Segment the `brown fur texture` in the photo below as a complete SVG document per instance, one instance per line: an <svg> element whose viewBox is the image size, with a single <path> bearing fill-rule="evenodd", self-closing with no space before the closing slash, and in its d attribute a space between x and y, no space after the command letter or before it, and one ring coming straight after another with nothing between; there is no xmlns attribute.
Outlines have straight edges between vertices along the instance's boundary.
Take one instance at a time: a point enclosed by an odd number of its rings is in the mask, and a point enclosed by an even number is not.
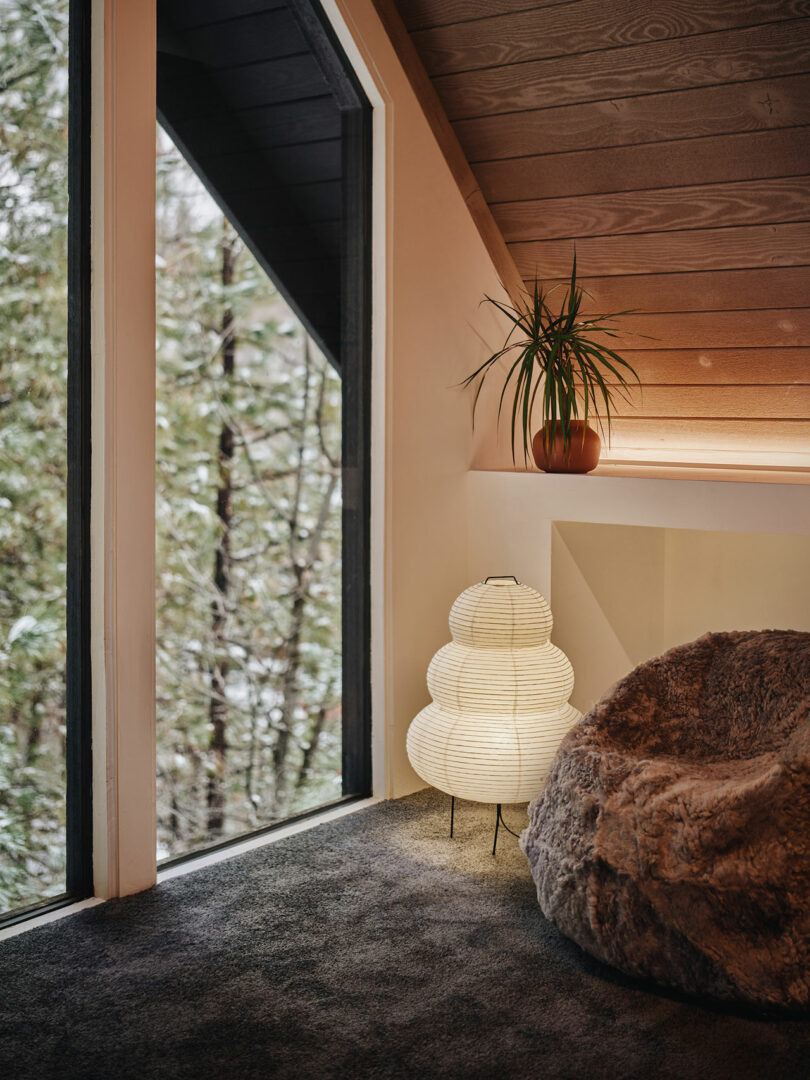
<svg viewBox="0 0 810 1080"><path fill-rule="evenodd" d="M530 864L543 914L586 951L628 973L691 993L762 1006L806 1010L810 1007L810 634L794 631L711 633L639 666L615 686L564 740L541 795L530 806L530 823L520 840Z"/></svg>

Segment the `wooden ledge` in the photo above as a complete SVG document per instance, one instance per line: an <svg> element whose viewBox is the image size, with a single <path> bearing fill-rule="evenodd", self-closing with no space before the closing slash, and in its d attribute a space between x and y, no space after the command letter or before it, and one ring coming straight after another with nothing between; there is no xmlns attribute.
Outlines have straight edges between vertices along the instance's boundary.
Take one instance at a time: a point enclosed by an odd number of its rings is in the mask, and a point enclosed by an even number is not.
<svg viewBox="0 0 810 1080"><path fill-rule="evenodd" d="M593 472L582 476L583 480L590 476L664 480L687 480L802 485L810 485L810 466L777 466L772 464L756 465L744 465L666 461L639 462L615 459L601 462ZM472 472L515 473L533 474L540 478L552 475L573 477L579 474L547 474L537 470L472 468Z"/></svg>
<svg viewBox="0 0 810 1080"><path fill-rule="evenodd" d="M601 462L592 475L643 478L721 481L781 484L810 484L810 467L763 465L741 465L710 463L661 462L640 462L616 460Z"/></svg>

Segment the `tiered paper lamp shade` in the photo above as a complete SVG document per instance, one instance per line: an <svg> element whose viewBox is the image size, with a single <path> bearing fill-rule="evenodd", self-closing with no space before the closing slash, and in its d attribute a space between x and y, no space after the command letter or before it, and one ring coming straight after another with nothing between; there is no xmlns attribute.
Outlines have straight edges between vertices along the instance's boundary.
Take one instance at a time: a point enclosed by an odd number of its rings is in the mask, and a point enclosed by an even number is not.
<svg viewBox="0 0 810 1080"><path fill-rule="evenodd" d="M473 586L457 597L450 614L451 642L438 651L429 665L427 683L433 701L413 720L407 735L407 752L413 768L428 784L459 798L488 803L520 803L534 798L540 791L562 737L582 716L568 701L574 685L573 669L567 657L549 641L553 615L541 594L511 578L498 577Z"/></svg>

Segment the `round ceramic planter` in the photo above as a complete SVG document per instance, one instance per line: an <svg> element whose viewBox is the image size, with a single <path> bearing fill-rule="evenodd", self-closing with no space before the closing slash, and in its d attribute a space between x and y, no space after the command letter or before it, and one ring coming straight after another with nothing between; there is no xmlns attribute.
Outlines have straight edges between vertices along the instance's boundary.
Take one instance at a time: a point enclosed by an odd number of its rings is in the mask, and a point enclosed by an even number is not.
<svg viewBox="0 0 810 1080"><path fill-rule="evenodd" d="M588 473L596 467L600 456L601 444L598 434L581 420L572 420L570 426L570 440L566 449L559 420L554 422L555 428L554 435L549 444L546 438L546 427L541 428L534 436L532 444L533 456L538 467L545 472Z"/></svg>

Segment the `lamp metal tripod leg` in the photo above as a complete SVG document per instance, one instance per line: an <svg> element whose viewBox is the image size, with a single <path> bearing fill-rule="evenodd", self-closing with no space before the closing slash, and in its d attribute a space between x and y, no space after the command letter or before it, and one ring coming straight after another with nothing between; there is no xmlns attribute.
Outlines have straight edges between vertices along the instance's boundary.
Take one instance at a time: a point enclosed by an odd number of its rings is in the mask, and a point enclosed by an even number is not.
<svg viewBox="0 0 810 1080"><path fill-rule="evenodd" d="M510 829L503 818L502 813L502 804L498 803L496 807L496 817L495 832L492 853L495 857L497 844L499 825L503 825L504 829L512 835L518 838L519 834Z"/></svg>

